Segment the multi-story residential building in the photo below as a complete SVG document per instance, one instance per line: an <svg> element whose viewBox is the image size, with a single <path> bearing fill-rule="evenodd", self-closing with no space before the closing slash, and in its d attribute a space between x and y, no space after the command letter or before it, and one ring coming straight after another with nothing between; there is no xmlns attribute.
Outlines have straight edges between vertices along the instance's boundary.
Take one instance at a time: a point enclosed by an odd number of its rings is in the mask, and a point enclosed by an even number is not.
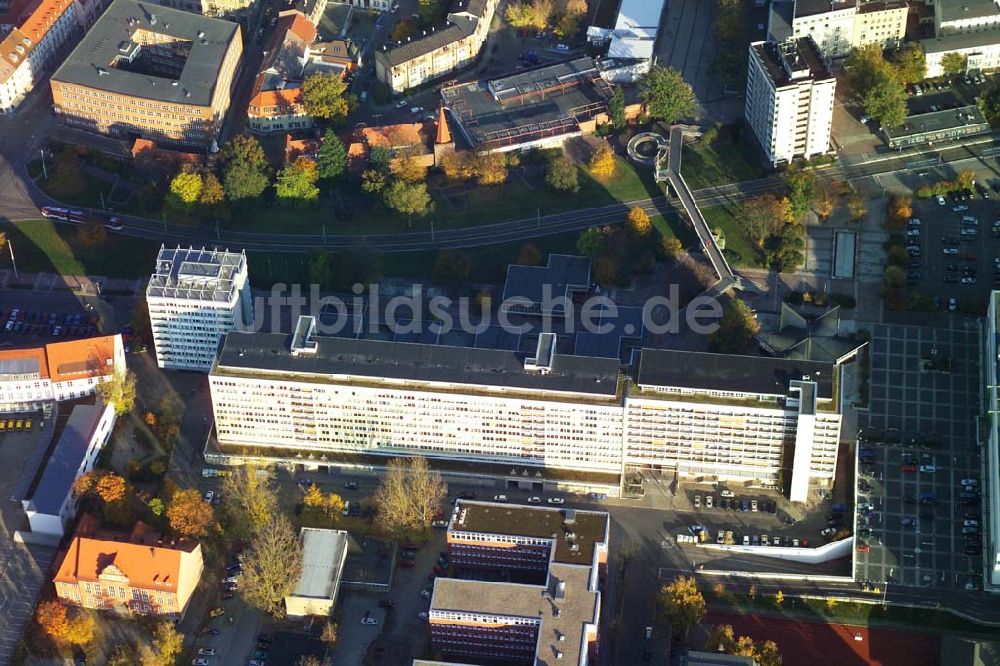
<svg viewBox="0 0 1000 666"><path fill-rule="evenodd" d="M94 395L97 384L126 369L125 354L121 335L113 335L48 344L37 348L0 350L0 412L13 413L40 409L49 403Z"/></svg>
<svg viewBox="0 0 1000 666"><path fill-rule="evenodd" d="M230 92L242 52L242 41L238 24L174 9L145 4L134 0L115 0L88 32L51 79L54 107L61 121L73 127L129 140L137 138L207 148L213 143L230 104Z"/></svg>
<svg viewBox="0 0 1000 666"><path fill-rule="evenodd" d="M775 0L771 5L768 28L769 41L783 42L792 39L811 37L822 54L828 58L845 58L852 49L875 43L891 49L901 43L905 35L908 10L908 4L901 0Z"/></svg>
<svg viewBox="0 0 1000 666"><path fill-rule="evenodd" d="M517 570L522 579L535 572L539 583L520 583L436 577L428 618L433 647L447 658L507 660L511 663L546 663L550 659L577 666L591 664L596 655L601 606L600 583L606 573L609 532L608 513L458 501L449 524L447 540L452 565L458 569L500 573Z"/></svg>
<svg viewBox="0 0 1000 666"><path fill-rule="evenodd" d="M253 323L253 313L245 254L214 249L172 248L163 247L159 250L155 270L146 288L147 305L158 365L163 368L207 371L211 369L221 338L227 333Z"/></svg>
<svg viewBox="0 0 1000 666"><path fill-rule="evenodd" d="M772 165L788 163L797 158L807 158L828 152L834 107L836 82L812 39L807 37L779 43L757 42L750 44L745 111L745 117Z"/></svg>
<svg viewBox="0 0 1000 666"><path fill-rule="evenodd" d="M983 340L983 378L985 382L982 408L985 431L983 435L986 443L985 468L989 473L983 477L984 513L984 556L986 573L984 590L995 593L1000 592L1000 485L997 473L1000 468L1000 347L998 343L1000 332L1000 291L993 291L990 296Z"/></svg>
<svg viewBox="0 0 1000 666"><path fill-rule="evenodd" d="M920 42L925 53L926 67L926 76L930 78L942 76L946 73L943 66L945 56L955 53L964 57L966 72L995 70L1000 68L1000 27L991 29L946 34Z"/></svg>
<svg viewBox="0 0 1000 666"><path fill-rule="evenodd" d="M376 77L396 93L402 93L409 89L458 70L472 63L478 56L486 41L496 8L499 0L460 0L455 9L447 16L447 25L434 28L395 44L385 45L375 53Z"/></svg>
<svg viewBox="0 0 1000 666"><path fill-rule="evenodd" d="M81 24L86 26L84 14L78 13L85 6L76 4L73 0L42 0L18 25L13 25L0 44L0 113L7 114L13 112L16 108L53 65L56 54L66 45L71 38L79 33Z"/></svg>
<svg viewBox="0 0 1000 666"><path fill-rule="evenodd" d="M791 473L793 500L802 501L811 482L828 485L835 469L840 420L836 387L838 368L835 364L784 359L644 350L634 379L620 376L619 360L556 354L554 333L541 333L535 356L523 360L510 351L318 336L313 318L302 317L293 336L265 333L229 333L209 377L220 449L230 448L238 459L249 448L261 456L292 460L342 454L380 456L417 454L436 459L589 473L617 479L627 466L677 470L681 474L777 485L783 473Z"/></svg>
<svg viewBox="0 0 1000 666"><path fill-rule="evenodd" d="M73 490L73 485L77 478L92 470L97 457L109 438L115 421L115 411L113 405L105 404L98 399L95 404L76 404L64 423L57 421L58 437L55 447L41 463L41 467L34 475L26 498L21 501L30 526L34 544L47 538L54 546L62 539L66 524L76 516L77 498Z"/></svg>
<svg viewBox="0 0 1000 666"><path fill-rule="evenodd" d="M257 132L287 131L312 127L313 119L305 111L301 92L303 73L309 58L311 44L315 41L317 33L315 26L297 9L280 12L273 40L268 49L255 82L254 89L248 108L248 127Z"/></svg>
<svg viewBox="0 0 1000 666"><path fill-rule="evenodd" d="M837 403L837 366L822 362L647 349L642 352L636 377L626 397L625 432L627 466L675 469L683 476L701 476L750 481L759 480L782 486L783 469L791 473L791 501L806 501L810 482L832 487L836 467L841 421Z"/></svg>
<svg viewBox="0 0 1000 666"><path fill-rule="evenodd" d="M974 32L1000 29L1000 0L934 0L934 21L935 35L940 37L950 34Z"/></svg>
<svg viewBox="0 0 1000 666"><path fill-rule="evenodd" d="M87 608L178 618L183 617L204 569L201 545L191 541L176 541L151 529L140 521L129 534L95 529L94 520L87 516L82 521L63 558L57 565L57 572L53 580L58 598L65 602Z"/></svg>

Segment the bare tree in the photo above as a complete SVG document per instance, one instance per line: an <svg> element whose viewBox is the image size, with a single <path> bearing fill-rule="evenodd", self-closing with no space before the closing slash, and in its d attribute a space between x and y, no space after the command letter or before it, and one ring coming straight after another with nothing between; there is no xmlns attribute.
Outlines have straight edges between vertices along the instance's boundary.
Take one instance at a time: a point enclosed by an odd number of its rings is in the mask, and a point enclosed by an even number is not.
<svg viewBox="0 0 1000 666"><path fill-rule="evenodd" d="M273 615L281 614L284 597L291 593L302 571L303 554L300 542L291 523L282 514L276 514L257 531L243 558L243 575L240 588L241 595L247 604Z"/></svg>
<svg viewBox="0 0 1000 666"><path fill-rule="evenodd" d="M391 460L387 467L387 471L374 496L374 502L378 510L378 523L383 529L397 534L409 530L424 530L429 527L447 494L447 487L438 473L431 472L424 457L414 457L408 461L397 459Z"/></svg>

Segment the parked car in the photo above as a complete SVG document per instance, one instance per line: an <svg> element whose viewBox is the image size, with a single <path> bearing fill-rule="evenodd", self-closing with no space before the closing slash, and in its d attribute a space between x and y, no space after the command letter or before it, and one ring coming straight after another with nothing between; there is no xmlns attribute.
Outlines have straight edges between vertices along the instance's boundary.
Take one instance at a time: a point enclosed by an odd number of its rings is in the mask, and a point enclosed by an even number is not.
<svg viewBox="0 0 1000 666"><path fill-rule="evenodd" d="M503 494L496 494L493 499L493 501L498 502L504 503L508 501L507 495Z"/></svg>
<svg viewBox="0 0 1000 666"><path fill-rule="evenodd" d="M922 473L936 473L937 469L936 465L920 465L918 470Z"/></svg>
<svg viewBox="0 0 1000 666"><path fill-rule="evenodd" d="M547 503L555 505L561 505L565 503L564 498L560 497L552 497L547 499Z"/></svg>
<svg viewBox="0 0 1000 666"><path fill-rule="evenodd" d="M543 501L540 497L536 496L532 496L527 498L527 502L530 504L539 504Z"/></svg>
<svg viewBox="0 0 1000 666"><path fill-rule="evenodd" d="M720 496L724 498L731 498L735 497L735 494L730 490L726 489L722 489L720 492Z"/></svg>
<svg viewBox="0 0 1000 666"><path fill-rule="evenodd" d="M836 531L832 528L828 527L820 531L821 536L827 536L831 535Z"/></svg>

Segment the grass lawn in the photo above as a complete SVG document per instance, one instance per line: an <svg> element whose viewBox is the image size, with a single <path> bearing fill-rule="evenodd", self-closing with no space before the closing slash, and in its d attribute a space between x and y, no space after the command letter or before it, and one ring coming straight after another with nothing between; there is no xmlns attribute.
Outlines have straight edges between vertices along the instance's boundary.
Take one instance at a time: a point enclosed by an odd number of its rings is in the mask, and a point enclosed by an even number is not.
<svg viewBox="0 0 1000 666"><path fill-rule="evenodd" d="M1 224L0 230L8 234L13 246L18 269L22 272L49 272L64 275L89 275L111 277L132 278L147 274L151 270L160 242L109 234L104 242L93 246L83 245L77 238L75 227L62 224L55 224L49 220L38 220ZM0 266L8 268L10 264L9 253L3 252L0 256Z"/></svg>
<svg viewBox="0 0 1000 666"><path fill-rule="evenodd" d="M491 187L457 186L434 174L428 178L429 189L435 201L435 210L431 216L407 218L358 193L355 181L343 181L337 185L338 191L324 194L317 205L304 208L289 208L276 204L267 204L233 212L232 220L224 226L245 231L319 234L326 228L326 234L382 234L429 230L432 217L436 230L468 227L658 196L662 194L652 178L652 172L638 172L625 159L618 157L616 172L607 178L593 177L586 168L580 167L580 190L574 193L552 191L541 181L528 183L513 175L505 185Z"/></svg>
<svg viewBox="0 0 1000 666"><path fill-rule="evenodd" d="M747 144L745 139L729 140L720 140L708 146L703 146L696 144L685 144L682 158L681 171L689 187L694 190L717 185L756 179L765 176L766 172L759 163L755 147Z"/></svg>
<svg viewBox="0 0 1000 666"><path fill-rule="evenodd" d="M726 246L724 252L727 260L733 267L754 267L761 268L766 267L763 254L753 246L736 219L738 212L736 207L732 205L726 205L701 210L705 220L712 229L721 228L724 233Z"/></svg>

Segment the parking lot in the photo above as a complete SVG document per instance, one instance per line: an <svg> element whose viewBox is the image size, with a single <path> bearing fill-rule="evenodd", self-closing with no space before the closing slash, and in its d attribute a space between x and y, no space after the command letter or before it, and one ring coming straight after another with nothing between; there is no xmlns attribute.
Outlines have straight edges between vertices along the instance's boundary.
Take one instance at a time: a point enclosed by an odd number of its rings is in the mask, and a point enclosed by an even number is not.
<svg viewBox="0 0 1000 666"><path fill-rule="evenodd" d="M974 426L979 390L978 358L980 334L972 321L957 317L945 328L876 325L871 342L870 412L858 415L862 439L858 502L859 507L870 504L871 510L858 510L858 532L871 551L857 553L855 573L858 581L891 582L909 586L963 588L970 583L980 586L980 552L966 553L966 548L977 543L973 536L963 534L964 520L980 521L978 500L963 504L961 479L979 480L979 449Z"/></svg>
<svg viewBox="0 0 1000 666"><path fill-rule="evenodd" d="M1000 224L994 223L1000 210L1000 178L995 189L983 187L971 198L959 200L950 196L942 198L944 205L934 199L915 201L914 216L920 224L911 224L906 232L908 248L920 248L916 257L912 249L907 282L911 288L928 295L940 310L950 309L950 299L955 299L954 309L981 309L989 290L1000 284L1000 270L996 261L1000 256ZM982 192L990 198L984 200Z"/></svg>
<svg viewBox="0 0 1000 666"><path fill-rule="evenodd" d="M827 522L831 504L823 502L806 510L799 506L794 506L776 491L755 490L751 493L744 489L734 490L723 487L685 487L684 493L691 502L692 513L686 516L690 521L687 527L694 537L702 536L704 541L728 545L794 546L813 547L821 545L840 527L850 527L842 521L836 521L833 529ZM697 535L703 528L705 535Z"/></svg>

